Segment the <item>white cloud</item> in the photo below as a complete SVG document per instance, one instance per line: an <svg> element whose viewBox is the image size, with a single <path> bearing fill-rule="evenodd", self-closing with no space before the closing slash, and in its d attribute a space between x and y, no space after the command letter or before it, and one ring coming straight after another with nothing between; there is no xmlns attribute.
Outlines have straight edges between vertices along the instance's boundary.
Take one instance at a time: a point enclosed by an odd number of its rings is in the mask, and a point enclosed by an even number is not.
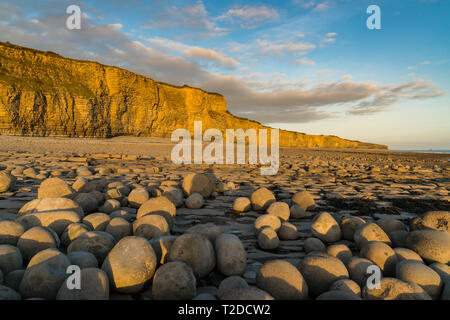
<svg viewBox="0 0 450 320"><path fill-rule="evenodd" d="M426 61L421 62L422 65L426 65L431 64L431 61L426 60Z"/></svg>
<svg viewBox="0 0 450 320"><path fill-rule="evenodd" d="M314 11L322 11L328 8L331 5L327 2L323 2L316 5L318 6L315 6Z"/></svg>
<svg viewBox="0 0 450 320"><path fill-rule="evenodd" d="M252 28L256 27L263 22L268 21L274 21L278 20L280 15L276 9L264 5L262 6L249 6L237 7L230 9L224 14L218 17L217 16L217 20L222 20L226 21L230 23L235 23L239 24L243 28Z"/></svg>
<svg viewBox="0 0 450 320"><path fill-rule="evenodd" d="M353 78L353 76L349 74L345 74L347 75L343 75L339 78L343 80L348 80Z"/></svg>
<svg viewBox="0 0 450 320"><path fill-rule="evenodd" d="M302 65L315 65L315 61L309 60L305 58L301 58L301 59L296 60L296 63Z"/></svg>
<svg viewBox="0 0 450 320"><path fill-rule="evenodd" d="M329 38L334 37L338 34L334 32L330 32L332 33L327 33L326 36L327 37Z"/></svg>

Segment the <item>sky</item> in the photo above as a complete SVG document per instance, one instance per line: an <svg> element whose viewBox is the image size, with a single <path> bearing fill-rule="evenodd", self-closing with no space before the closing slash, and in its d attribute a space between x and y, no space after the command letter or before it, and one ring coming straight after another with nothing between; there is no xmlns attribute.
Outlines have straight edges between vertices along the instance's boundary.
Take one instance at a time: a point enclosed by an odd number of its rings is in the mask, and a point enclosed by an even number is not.
<svg viewBox="0 0 450 320"><path fill-rule="evenodd" d="M231 113L278 128L312 134L336 135L343 138L383 144L394 150L415 149L450 149L450 0L298 0L268 1L152 0L103 1L89 0L80 1L52 0L29 1L19 0L0 0L0 40L41 50L50 50L71 58L91 60L124 68L159 81L180 85L188 85L224 95ZM82 15L80 30L69 30L66 26L68 5L79 5ZM366 12L369 5L378 5L381 13L381 29L367 29L366 21L371 14Z"/></svg>

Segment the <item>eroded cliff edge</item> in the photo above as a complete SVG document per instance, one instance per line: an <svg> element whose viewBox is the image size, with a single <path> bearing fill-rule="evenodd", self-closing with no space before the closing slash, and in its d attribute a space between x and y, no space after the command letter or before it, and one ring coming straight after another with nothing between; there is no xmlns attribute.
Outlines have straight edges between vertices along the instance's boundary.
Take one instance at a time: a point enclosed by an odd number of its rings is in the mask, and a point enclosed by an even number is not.
<svg viewBox="0 0 450 320"><path fill-rule="evenodd" d="M226 109L226 101L223 96L187 86L179 87L157 82L151 79L117 67L107 66L94 62L76 60L62 57L54 53L35 50L0 42L0 134L47 136L100 137L109 137L122 135L169 137L176 128L189 128L192 133L194 120L203 120L203 130L208 128L227 129L268 128L257 122L233 116ZM373 149L387 149L386 146L342 139L335 136L313 135L280 130L280 147L362 148Z"/></svg>

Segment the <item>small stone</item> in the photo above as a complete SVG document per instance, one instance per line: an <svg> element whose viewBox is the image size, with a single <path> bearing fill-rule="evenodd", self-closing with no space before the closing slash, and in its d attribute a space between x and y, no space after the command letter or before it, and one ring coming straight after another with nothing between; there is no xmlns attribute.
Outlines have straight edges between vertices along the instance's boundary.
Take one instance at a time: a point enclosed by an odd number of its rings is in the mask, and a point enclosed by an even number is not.
<svg viewBox="0 0 450 320"><path fill-rule="evenodd" d="M348 278L349 274L344 264L338 259L332 256L310 255L301 260L298 267L305 280L308 285L311 297L316 297L329 289L330 286L337 280L344 278Z"/></svg>
<svg viewBox="0 0 450 320"><path fill-rule="evenodd" d="M12 175L4 171L1 171L0 174L0 193L7 192L11 190L14 188L16 180L16 178Z"/></svg>
<svg viewBox="0 0 450 320"><path fill-rule="evenodd" d="M325 242L335 242L341 240L341 230L338 223L336 221L330 214L326 212L322 212L314 218L313 222L311 225L311 231L316 237Z"/></svg>
<svg viewBox="0 0 450 320"><path fill-rule="evenodd" d="M5 277L4 281L4 285L18 292L19 290L20 284L23 278L24 273L25 275L25 270L21 269L17 269L8 273Z"/></svg>
<svg viewBox="0 0 450 320"><path fill-rule="evenodd" d="M79 223L75 223L68 225L61 237L61 243L66 247L68 247L72 241L82 234L86 232L91 231L86 225Z"/></svg>
<svg viewBox="0 0 450 320"><path fill-rule="evenodd" d="M257 235L257 239L259 247L264 250L275 250L279 245L279 239L277 234L275 230L270 227L266 227L259 231Z"/></svg>
<svg viewBox="0 0 450 320"><path fill-rule="evenodd" d="M298 237L298 231L296 226L291 223L285 221L281 223L281 227L278 232L278 235L281 240L296 240Z"/></svg>
<svg viewBox="0 0 450 320"><path fill-rule="evenodd" d="M337 258L342 261L346 266L347 264L353 256L352 252L349 248L349 247L343 244L336 244L334 245L329 246L326 250L327 253L332 256Z"/></svg>
<svg viewBox="0 0 450 320"><path fill-rule="evenodd" d="M360 252L360 257L368 259L375 263L381 270L384 276L395 276L395 269L397 262L397 256L395 252L391 247L386 244L382 242L375 241L372 241L365 243Z"/></svg>
<svg viewBox="0 0 450 320"><path fill-rule="evenodd" d="M260 216L255 220L254 224L254 228L256 233L260 232L263 228L268 227L272 228L275 232L279 231L281 227L281 222L280 220L277 216L273 215L265 214Z"/></svg>
<svg viewBox="0 0 450 320"><path fill-rule="evenodd" d="M133 228L131 223L130 223L126 220L120 217L116 217L111 219L106 227L105 232L109 233L110 234L114 237L116 241L118 241L127 236L129 236L133 235Z"/></svg>
<svg viewBox="0 0 450 320"><path fill-rule="evenodd" d="M237 198L236 198L233 204L233 210L236 212L241 213L249 211L251 208L251 202L249 198L245 197L239 197Z"/></svg>
<svg viewBox="0 0 450 320"><path fill-rule="evenodd" d="M103 205L99 210L104 213L109 214L110 214L116 210L118 210L119 209L121 204L120 203L118 200L113 199L109 199L105 201Z"/></svg>
<svg viewBox="0 0 450 320"><path fill-rule="evenodd" d="M106 227L109 223L111 219L110 216L104 213L93 213L84 217L83 222L90 230L97 231L105 231Z"/></svg>
<svg viewBox="0 0 450 320"><path fill-rule="evenodd" d="M340 300L338 301L345 300L363 300L359 296L353 293L348 291L338 290L331 290L330 288L330 291L325 292L320 295L315 299L318 300Z"/></svg>
<svg viewBox="0 0 450 320"><path fill-rule="evenodd" d="M450 211L429 211L424 214L420 217L414 219L411 226L413 230L423 230L430 229L434 230L445 231L450 234Z"/></svg>
<svg viewBox="0 0 450 320"><path fill-rule="evenodd" d="M59 178L55 177L53 178L49 178L43 181L40 185L38 191L38 199L47 198L72 198L74 194L74 190L63 180Z"/></svg>
<svg viewBox="0 0 450 320"><path fill-rule="evenodd" d="M215 248L217 264L218 270L223 274L227 276L238 275L242 275L245 273L247 264L246 253L245 249L240 239L236 235L228 234L221 234L216 238L215 243Z"/></svg>
<svg viewBox="0 0 450 320"><path fill-rule="evenodd" d="M354 280L357 283L362 287L366 286L367 280L372 274L372 272L368 273L368 267L373 266L377 267L373 262L367 259L358 257L354 257L349 260L349 261L347 265L347 268L349 272L350 279Z"/></svg>
<svg viewBox="0 0 450 320"><path fill-rule="evenodd" d="M303 300L308 298L308 286L300 271L288 262L281 260L273 260L263 264L260 268L257 273L256 281L257 287L267 292L276 299L289 300Z"/></svg>
<svg viewBox="0 0 450 320"><path fill-rule="evenodd" d="M96 211L98 207L98 203L97 198L93 195L89 193L79 193L79 194L75 196L74 201L79 204L79 205L83 210L86 213L91 213Z"/></svg>
<svg viewBox="0 0 450 320"><path fill-rule="evenodd" d="M249 286L245 279L239 276L231 276L226 278L220 283L217 294L219 298L220 299L236 290L241 289L245 289L249 288Z"/></svg>
<svg viewBox="0 0 450 320"><path fill-rule="evenodd" d="M250 287L248 288L240 288L229 292L222 297L221 300L250 300L254 301L263 300L274 300L274 298L268 293L258 288L254 287Z"/></svg>
<svg viewBox="0 0 450 320"><path fill-rule="evenodd" d="M99 264L103 263L103 262L108 254L112 249L116 242L114 238L109 234L105 232L99 231L89 231L82 234L73 240L67 248L67 252L70 253L74 251L86 251L92 253L96 257Z"/></svg>
<svg viewBox="0 0 450 320"><path fill-rule="evenodd" d="M181 261L187 263L192 269L195 275L202 278L211 272L216 265L216 260L213 246L209 240L203 236L198 234L183 234L176 239L169 250L168 261Z"/></svg>
<svg viewBox="0 0 450 320"><path fill-rule="evenodd" d="M372 241L376 241L383 242L390 246L391 242L388 236L377 224L373 223L367 223L356 230L354 236L354 240L357 246L361 248L368 242Z"/></svg>
<svg viewBox="0 0 450 320"><path fill-rule="evenodd" d="M421 257L415 252L409 249L405 248L395 248L394 250L396 254L398 263L402 261L408 260L412 260L417 261L423 263L423 261Z"/></svg>
<svg viewBox="0 0 450 320"><path fill-rule="evenodd" d="M315 207L315 203L314 199L310 193L306 191L302 191L294 194L292 198L292 203L295 204L299 205L304 211L307 211L312 209Z"/></svg>
<svg viewBox="0 0 450 320"><path fill-rule="evenodd" d="M182 206L184 202L183 191L178 188L174 187L170 187L166 189L163 191L162 196L167 198L168 199L178 208Z"/></svg>
<svg viewBox="0 0 450 320"><path fill-rule="evenodd" d="M213 223L207 223L205 224L198 224L191 227L186 230L185 233L190 234L199 234L205 237L210 240L212 244L216 241L216 238L220 235L224 233L224 232L223 228Z"/></svg>
<svg viewBox="0 0 450 320"><path fill-rule="evenodd" d="M361 227L366 223L363 219L359 217L355 217L351 216L352 217L346 217L342 218L340 225L341 230L343 239L351 241L354 241L354 235L357 229Z"/></svg>
<svg viewBox="0 0 450 320"><path fill-rule="evenodd" d="M24 261L28 262L34 255L43 250L50 248L58 248L58 242L55 237L56 237L48 228L42 227L33 227L22 234L17 243L17 248L21 251Z"/></svg>
<svg viewBox="0 0 450 320"><path fill-rule="evenodd" d="M284 202L273 202L267 209L266 213L269 214L274 215L280 218L281 221L288 221L290 216L290 210L289 205Z"/></svg>
<svg viewBox="0 0 450 320"><path fill-rule="evenodd" d="M192 270L186 263L179 261L175 261L173 262L169 262L158 268L153 278L152 295L154 300L188 300L193 299L196 295L196 279Z"/></svg>
<svg viewBox="0 0 450 320"><path fill-rule="evenodd" d="M193 193L186 199L185 204L187 208L192 209L198 209L202 208L204 204L204 200L202 195L199 193Z"/></svg>
<svg viewBox="0 0 450 320"><path fill-rule="evenodd" d="M168 223L164 217L156 214L150 214L152 215L147 215L140 218L133 223L133 234L136 236L145 238L149 240L154 238L158 238L168 234L170 232Z"/></svg>
<svg viewBox="0 0 450 320"><path fill-rule="evenodd" d="M361 296L361 289L359 285L354 281L350 279L339 279L332 284L329 289L330 291L334 290L338 290L345 291L352 293L358 296Z"/></svg>
<svg viewBox="0 0 450 320"><path fill-rule="evenodd" d="M416 231L410 232L406 240L406 247L416 252L427 262L440 262L447 265L450 261L450 234L444 231L430 230L418 230Z"/></svg>
<svg viewBox="0 0 450 320"><path fill-rule="evenodd" d="M362 294L363 299L368 300L431 300L431 297L419 286L413 283L403 281L398 279L392 278L383 278L380 282L380 289L375 288L369 289L366 285L363 289Z"/></svg>
<svg viewBox="0 0 450 320"><path fill-rule="evenodd" d="M12 221L0 221L0 244L7 244L15 246L16 245L19 238L25 231L24 227L20 224L16 222Z"/></svg>
<svg viewBox="0 0 450 320"><path fill-rule="evenodd" d="M251 201L253 210L258 211L265 211L272 203L276 201L276 200L273 194L269 189L265 188L260 188L252 193L251 197Z"/></svg>
<svg viewBox="0 0 450 320"><path fill-rule="evenodd" d="M40 298L50 300L54 300L59 289L68 275L67 275L66 271L70 264L69 259L62 253L56 249L52 248L49 248L38 253L33 257L28 265L22 280L19 290L23 298Z"/></svg>
<svg viewBox="0 0 450 320"><path fill-rule="evenodd" d="M128 196L128 202L132 208L138 208L150 198L150 196L148 192L145 188L137 188L133 190L132 190Z"/></svg>
<svg viewBox="0 0 450 320"><path fill-rule="evenodd" d="M119 241L109 253L102 266L102 270L106 272L110 281L110 287L121 293L133 294L141 291L152 277L154 275L157 263L156 256L152 247L146 239L139 237L132 236L126 237Z"/></svg>
<svg viewBox="0 0 450 320"><path fill-rule="evenodd" d="M67 257L68 257L72 265L77 265L81 269L94 268L98 268L98 262L96 258L92 253L84 251L74 251L69 253L68 253Z"/></svg>
<svg viewBox="0 0 450 320"><path fill-rule="evenodd" d="M80 277L80 289L69 289L68 282L67 284L68 279L62 284L56 296L56 300L109 300L109 281L107 276L105 272L97 268L87 268L81 270Z"/></svg>
<svg viewBox="0 0 450 320"><path fill-rule="evenodd" d="M189 196L194 193L200 193L203 197L208 198L215 190L215 185L206 174L200 174L192 173L184 177L182 185L183 190L186 195Z"/></svg>
<svg viewBox="0 0 450 320"><path fill-rule="evenodd" d="M146 215L155 214L163 216L166 219L169 226L172 226L176 212L176 208L174 204L169 200L165 197L159 197L155 198L152 198L146 201L139 209L137 213L137 217L138 219Z"/></svg>
<svg viewBox="0 0 450 320"><path fill-rule="evenodd" d="M10 300L21 300L21 297L19 293L12 289L6 286L0 285L0 301L5 300L3 301Z"/></svg>
<svg viewBox="0 0 450 320"><path fill-rule="evenodd" d="M290 208L290 217L296 219L300 219L309 218L315 215L315 212L309 212L311 211L306 212L302 207L296 204L293 204Z"/></svg>
<svg viewBox="0 0 450 320"><path fill-rule="evenodd" d="M306 253L315 252L324 252L326 251L326 247L323 242L319 239L318 238L310 237L311 238L307 238L304 243L304 249Z"/></svg>
<svg viewBox="0 0 450 320"><path fill-rule="evenodd" d="M439 299L443 285L443 282L439 274L431 268L420 262L408 260L398 263L396 270L396 278L405 281L411 282L416 284L423 288L428 294L432 299Z"/></svg>
<svg viewBox="0 0 450 320"><path fill-rule="evenodd" d="M9 245L0 245L0 268L3 272L3 276L7 276L11 272L18 269L22 269L23 259L20 250L16 247Z"/></svg>

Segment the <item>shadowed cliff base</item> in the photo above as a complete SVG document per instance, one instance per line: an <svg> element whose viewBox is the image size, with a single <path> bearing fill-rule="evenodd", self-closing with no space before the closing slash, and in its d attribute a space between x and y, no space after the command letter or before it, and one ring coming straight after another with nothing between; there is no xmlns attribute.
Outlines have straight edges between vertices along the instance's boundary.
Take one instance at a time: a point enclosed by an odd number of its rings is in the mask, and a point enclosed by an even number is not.
<svg viewBox="0 0 450 320"><path fill-rule="evenodd" d="M192 132L194 121L200 119L203 123L203 129L216 128L222 131L226 129L261 129L268 128L255 121L233 116L226 109L226 101L223 96L187 86L180 87L162 83L117 67L106 66L96 62L84 61L66 58L52 52L45 52L0 42L0 134L38 136L97 137L112 137L125 135L155 137L169 137L174 129L185 128ZM311 135L295 132L280 130L280 147L372 149L387 149L387 146L343 139L335 136Z"/></svg>

